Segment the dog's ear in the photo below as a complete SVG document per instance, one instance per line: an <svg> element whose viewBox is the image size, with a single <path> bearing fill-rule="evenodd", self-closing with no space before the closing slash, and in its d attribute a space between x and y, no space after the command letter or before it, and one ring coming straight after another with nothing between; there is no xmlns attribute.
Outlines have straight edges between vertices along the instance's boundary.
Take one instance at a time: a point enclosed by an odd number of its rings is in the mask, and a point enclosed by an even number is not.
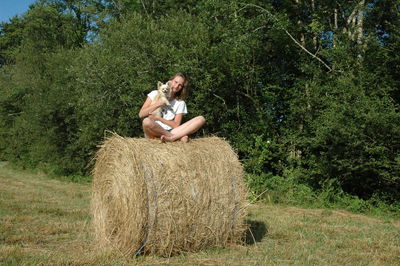
<svg viewBox="0 0 400 266"><path fill-rule="evenodd" d="M170 81L169 81L166 83L169 88L171 87Z"/></svg>
<svg viewBox="0 0 400 266"><path fill-rule="evenodd" d="M157 86L158 90L162 85L163 84L159 81L158 80Z"/></svg>

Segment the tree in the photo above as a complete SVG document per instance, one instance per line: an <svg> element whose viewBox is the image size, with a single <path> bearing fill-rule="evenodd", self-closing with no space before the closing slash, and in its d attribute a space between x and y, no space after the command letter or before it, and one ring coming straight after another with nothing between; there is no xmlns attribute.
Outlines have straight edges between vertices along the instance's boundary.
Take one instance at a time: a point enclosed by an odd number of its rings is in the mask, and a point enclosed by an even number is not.
<svg viewBox="0 0 400 266"><path fill-rule="evenodd" d="M190 1L66 0L42 0L33 5L30 11L1 28L0 45L4 65L1 69L0 148L2 159L16 158L34 166L40 164L56 164L60 173L83 173L107 131L114 131L123 136L142 136L141 122L136 115L141 105L158 80L165 81L176 72L186 72L190 78L191 89L188 118L203 114L208 121L198 135L215 134L228 139L237 151L249 175L250 184L261 187L271 179L285 180L323 190L324 184L333 184L338 189L366 198L377 196L397 200L399 147L398 132L399 84L399 6L396 0L384 1L370 1L366 0L325 2L312 0L280 1Z"/></svg>

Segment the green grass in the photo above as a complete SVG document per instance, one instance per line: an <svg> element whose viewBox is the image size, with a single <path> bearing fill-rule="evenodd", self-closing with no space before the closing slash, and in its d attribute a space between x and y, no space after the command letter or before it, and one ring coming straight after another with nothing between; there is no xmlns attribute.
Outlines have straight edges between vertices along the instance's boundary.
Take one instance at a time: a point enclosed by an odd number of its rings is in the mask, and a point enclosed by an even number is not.
<svg viewBox="0 0 400 266"><path fill-rule="evenodd" d="M215 248L195 253L188 253L170 258L162 258L154 256L143 256L135 258L127 258L116 252L104 253L98 250L92 239L89 214L90 202L90 185L80 184L51 179L45 176L11 169L4 161L0 166L0 265L158 265L162 264L181 265L317 265L400 265L400 221L392 218L363 216L340 210L310 209L259 203L252 205L247 219L253 230L253 235L248 237L246 245Z"/></svg>

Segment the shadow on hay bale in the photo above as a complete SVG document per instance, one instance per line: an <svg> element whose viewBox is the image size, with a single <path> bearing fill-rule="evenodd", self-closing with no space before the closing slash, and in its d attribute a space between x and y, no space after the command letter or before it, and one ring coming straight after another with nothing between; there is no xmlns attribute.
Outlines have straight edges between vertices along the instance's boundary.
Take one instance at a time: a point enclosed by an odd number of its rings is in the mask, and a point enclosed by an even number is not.
<svg viewBox="0 0 400 266"><path fill-rule="evenodd" d="M105 249L117 249L128 255L149 254L169 256L188 251L192 252L215 246L224 246L234 243L242 243L247 227L245 219L247 212L247 191L243 181L243 169L235 153L227 142L222 139L215 137L194 139L188 143L175 142L162 144L157 140L126 138L115 135L105 140L95 157L96 161L93 171L93 190L91 207L95 237L99 246Z"/></svg>

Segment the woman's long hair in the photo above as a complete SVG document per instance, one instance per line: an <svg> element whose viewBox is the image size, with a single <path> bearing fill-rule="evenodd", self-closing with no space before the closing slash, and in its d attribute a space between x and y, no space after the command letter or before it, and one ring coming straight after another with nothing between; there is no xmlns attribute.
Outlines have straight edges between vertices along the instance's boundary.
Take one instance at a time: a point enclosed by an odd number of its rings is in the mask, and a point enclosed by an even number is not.
<svg viewBox="0 0 400 266"><path fill-rule="evenodd" d="M177 73L168 80L171 80L178 76L184 79L183 87L180 91L175 94L175 98L178 100L185 100L187 98L188 94L188 78L183 73L179 72Z"/></svg>

